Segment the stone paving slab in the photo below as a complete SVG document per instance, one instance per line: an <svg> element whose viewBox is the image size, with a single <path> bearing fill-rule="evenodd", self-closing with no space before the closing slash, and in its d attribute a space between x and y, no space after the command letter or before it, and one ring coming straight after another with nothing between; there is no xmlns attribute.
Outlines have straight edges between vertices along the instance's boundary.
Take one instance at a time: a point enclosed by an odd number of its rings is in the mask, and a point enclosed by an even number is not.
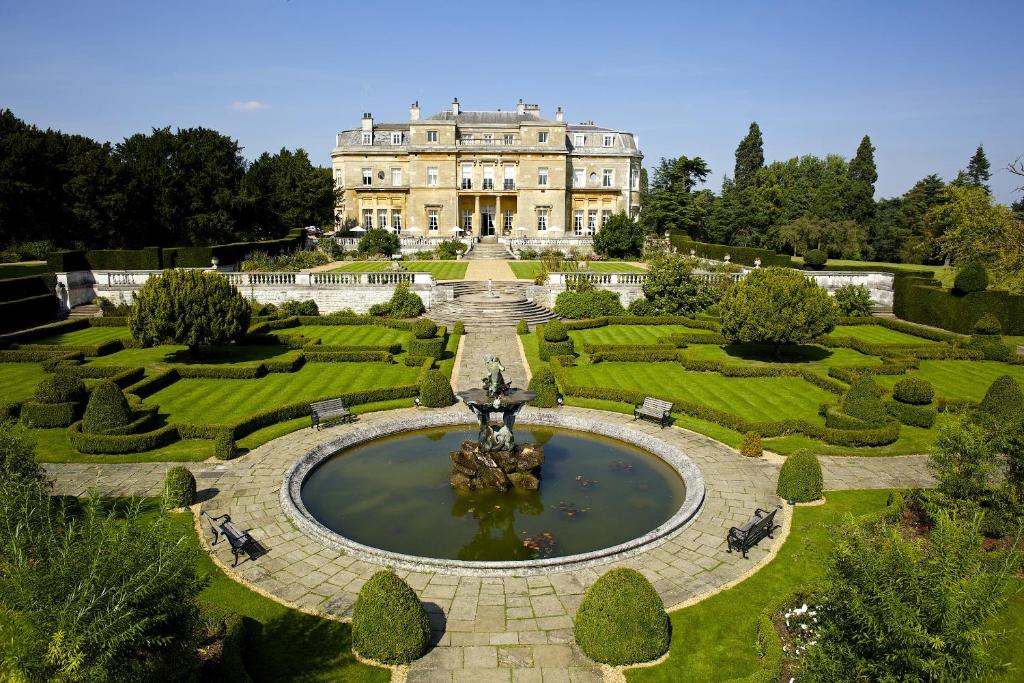
<svg viewBox="0 0 1024 683"><path fill-rule="evenodd" d="M463 281L486 281L489 279L496 281L518 281L506 260L490 259L466 260L468 267Z"/></svg>

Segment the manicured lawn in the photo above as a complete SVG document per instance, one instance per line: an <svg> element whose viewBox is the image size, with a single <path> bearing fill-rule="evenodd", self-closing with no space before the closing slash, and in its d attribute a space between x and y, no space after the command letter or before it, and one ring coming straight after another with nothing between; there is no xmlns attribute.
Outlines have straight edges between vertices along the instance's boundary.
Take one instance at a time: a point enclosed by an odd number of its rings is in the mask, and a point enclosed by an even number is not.
<svg viewBox="0 0 1024 683"><path fill-rule="evenodd" d="M0 279L5 279L23 277L47 273L49 270L46 261L34 261L32 262L6 263L0 263Z"/></svg>
<svg viewBox="0 0 1024 683"><path fill-rule="evenodd" d="M177 461L182 462L198 462L213 457L213 441L200 439L181 440L160 448L140 453L117 455L108 454L90 455L79 453L68 442L67 428L54 428L52 429L32 429L29 433L36 442L36 453L38 462L109 463Z"/></svg>
<svg viewBox="0 0 1024 683"><path fill-rule="evenodd" d="M435 280L463 280L469 263L462 261L400 261L404 271L413 272L428 272L432 274ZM342 266L332 269L332 272L377 272L390 270L393 262L381 261L358 261L347 263Z"/></svg>
<svg viewBox="0 0 1024 683"><path fill-rule="evenodd" d="M941 413L937 416L935 424L931 429L902 425L900 429L900 435L896 442L884 446L870 447L858 447L836 446L817 441L800 434L793 434L787 436L767 439L763 441L764 448L783 455L788 455L800 449L808 449L819 455L879 457L885 456L927 454L932 452L939 426L958 420L956 415Z"/></svg>
<svg viewBox="0 0 1024 683"><path fill-rule="evenodd" d="M279 335L297 334L312 339L320 338L322 345L376 345L383 346L397 343L407 348L411 333L407 331L369 325L344 326L304 325L275 331Z"/></svg>
<svg viewBox="0 0 1024 683"><path fill-rule="evenodd" d="M170 422L184 422L202 424L216 424L236 422L246 416L262 410L293 403L360 390L391 386L414 384L419 369L401 364L366 363L308 363L297 372L270 374L258 379L244 380L222 379L182 379L146 398L146 404L159 405L161 414L167 415Z"/></svg>
<svg viewBox="0 0 1024 683"><path fill-rule="evenodd" d="M67 332L53 335L31 342L37 344L60 345L93 345L108 341L132 337L131 333L128 327L87 327Z"/></svg>
<svg viewBox="0 0 1024 683"><path fill-rule="evenodd" d="M825 369L832 366L867 366L881 364L881 359L875 356L868 356L852 349L840 348L830 348L814 345L804 345L789 347L783 347L781 360L775 359L773 348L755 344L716 345L710 344L691 344L683 351L686 356L695 360L715 360L733 364L754 365L798 364L815 369Z"/></svg>
<svg viewBox="0 0 1024 683"><path fill-rule="evenodd" d="M877 325L838 325L832 333L833 336L842 337L850 337L871 343L882 344L932 344L941 343Z"/></svg>
<svg viewBox="0 0 1024 683"><path fill-rule="evenodd" d="M586 271L598 273L611 272L644 272L644 268L624 262L588 262ZM509 261L509 265L517 279L533 279L541 272L542 261L522 261L514 260ZM563 262L562 272L575 272L579 269L574 262L568 261Z"/></svg>
<svg viewBox="0 0 1024 683"><path fill-rule="evenodd" d="M10 403L23 400L31 397L36 386L47 374L39 363L0 363L0 403Z"/></svg>
<svg viewBox="0 0 1024 683"><path fill-rule="evenodd" d="M660 338L683 333L705 333L709 331L691 328L681 325L609 325L601 327L574 331L570 331L570 336L574 339L575 345L578 351L582 350L582 345L586 343L593 344L619 344L642 345L657 344Z"/></svg>
<svg viewBox="0 0 1024 683"><path fill-rule="evenodd" d="M686 371L676 363L628 363L609 362L593 365L583 365L569 369L571 381L575 383L603 387L612 387L649 393L692 401L733 413L754 421L774 421L792 418L803 418L815 422L821 421L816 411L821 403L836 403L838 397L796 377L764 377L742 378L726 377L716 373Z"/></svg>
<svg viewBox="0 0 1024 683"><path fill-rule="evenodd" d="M203 349L194 357L189 355L185 346L173 345L165 345L146 348L129 348L104 356L90 358L88 364L157 368L169 364L211 364L234 365L254 365L266 360L284 360L298 356L302 351L278 345L257 346L256 345L233 345Z"/></svg>
<svg viewBox="0 0 1024 683"><path fill-rule="evenodd" d="M923 360L918 369L912 370L903 376L875 376L878 383L891 389L900 378L913 376L928 380L935 388L936 394L945 398L978 401L982 399L990 384L1001 375L1011 375L1024 387L1024 366L990 361Z"/></svg>

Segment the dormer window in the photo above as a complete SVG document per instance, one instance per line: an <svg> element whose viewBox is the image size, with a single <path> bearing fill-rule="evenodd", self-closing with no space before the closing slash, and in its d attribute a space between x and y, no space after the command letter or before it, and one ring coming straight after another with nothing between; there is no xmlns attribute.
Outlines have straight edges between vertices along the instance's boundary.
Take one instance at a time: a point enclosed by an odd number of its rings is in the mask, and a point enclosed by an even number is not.
<svg viewBox="0 0 1024 683"><path fill-rule="evenodd" d="M613 147L614 136L612 135L603 135L603 147Z"/></svg>
<svg viewBox="0 0 1024 683"><path fill-rule="evenodd" d="M403 142L404 134L401 132L393 132L391 135L391 141L393 145L401 145Z"/></svg>
<svg viewBox="0 0 1024 683"><path fill-rule="evenodd" d="M428 143L438 143L438 130L426 130L427 140Z"/></svg>
<svg viewBox="0 0 1024 683"><path fill-rule="evenodd" d="M372 133L368 132L362 132L362 144L367 145L372 144Z"/></svg>
<svg viewBox="0 0 1024 683"><path fill-rule="evenodd" d="M585 141L585 134L574 134L574 146L579 147L583 146Z"/></svg>
<svg viewBox="0 0 1024 683"><path fill-rule="evenodd" d="M538 134L538 143L543 144L548 142L548 131L539 131Z"/></svg>

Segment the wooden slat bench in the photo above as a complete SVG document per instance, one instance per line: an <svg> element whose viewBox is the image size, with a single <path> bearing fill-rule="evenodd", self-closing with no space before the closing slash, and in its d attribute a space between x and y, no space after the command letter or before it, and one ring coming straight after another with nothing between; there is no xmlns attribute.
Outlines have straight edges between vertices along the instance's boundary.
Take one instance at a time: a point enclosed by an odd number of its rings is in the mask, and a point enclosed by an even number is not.
<svg viewBox="0 0 1024 683"><path fill-rule="evenodd" d="M319 430L328 425L337 422L351 422L353 419L353 415L349 409L345 406L343 399L339 398L310 403L311 413L311 426Z"/></svg>
<svg viewBox="0 0 1024 683"><path fill-rule="evenodd" d="M645 397L643 403L634 407L634 420L642 417L659 422L663 428L669 424L671 417L673 403L652 397Z"/></svg>
<svg viewBox="0 0 1024 683"><path fill-rule="evenodd" d="M226 514L216 517L212 517L204 511L203 515L207 519L213 534L213 541L211 545L215 545L221 537L229 542L234 559L233 566L237 566L238 558L241 553L246 553L251 557L258 555L262 548L249 534L238 529L231 521L230 515Z"/></svg>
<svg viewBox="0 0 1024 683"><path fill-rule="evenodd" d="M774 518L777 511L782 506L778 506L769 512L759 508L755 510L754 515L748 522L741 527L730 527L727 537L728 552L735 550L742 552L744 559L748 558L746 552L765 536L773 539L773 531L780 527L774 523Z"/></svg>

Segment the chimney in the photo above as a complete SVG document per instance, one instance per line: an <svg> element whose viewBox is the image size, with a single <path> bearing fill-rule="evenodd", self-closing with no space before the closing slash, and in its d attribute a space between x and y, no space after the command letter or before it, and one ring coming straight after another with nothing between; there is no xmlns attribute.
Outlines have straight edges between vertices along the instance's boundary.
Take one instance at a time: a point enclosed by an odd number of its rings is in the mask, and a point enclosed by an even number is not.
<svg viewBox="0 0 1024 683"><path fill-rule="evenodd" d="M460 107L458 99L454 97L452 105L452 111L453 115L458 116L460 112Z"/></svg>
<svg viewBox="0 0 1024 683"><path fill-rule="evenodd" d="M524 112L538 116L540 115L540 106L537 104L525 104L524 107Z"/></svg>
<svg viewBox="0 0 1024 683"><path fill-rule="evenodd" d="M517 106L517 112L519 115L523 115L525 111L525 106L521 97L518 101Z"/></svg>
<svg viewBox="0 0 1024 683"><path fill-rule="evenodd" d="M417 100L411 105L410 110L410 121L418 121L420 118L420 108Z"/></svg>
<svg viewBox="0 0 1024 683"><path fill-rule="evenodd" d="M558 122L564 122L564 116L562 108L559 106L557 109L555 116L555 120Z"/></svg>
<svg viewBox="0 0 1024 683"><path fill-rule="evenodd" d="M373 119L371 113L364 113L362 119L362 130L365 132L372 132L373 128Z"/></svg>

